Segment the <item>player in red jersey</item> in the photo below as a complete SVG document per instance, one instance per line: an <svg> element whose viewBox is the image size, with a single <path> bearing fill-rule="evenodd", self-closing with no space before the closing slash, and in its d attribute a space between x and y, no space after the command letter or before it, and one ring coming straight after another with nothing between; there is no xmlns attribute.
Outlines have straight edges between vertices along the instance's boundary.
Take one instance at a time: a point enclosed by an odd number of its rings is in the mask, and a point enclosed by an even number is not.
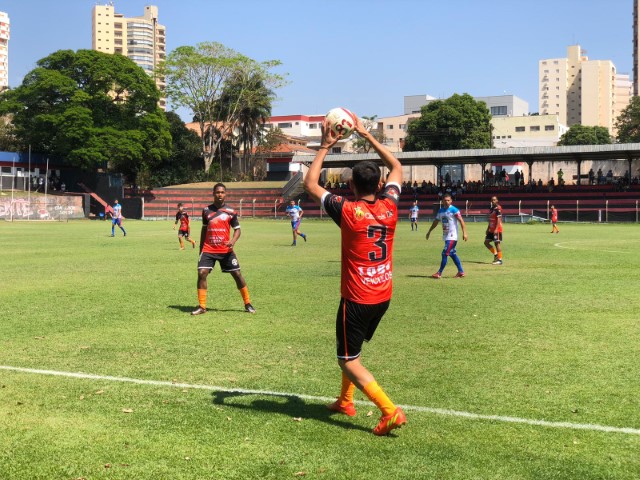
<svg viewBox="0 0 640 480"><path fill-rule="evenodd" d="M551 208L551 215L552 231L549 233L559 233L559 230L557 226L558 217L558 213L555 207L556 206L551 205L550 210Z"/></svg>
<svg viewBox="0 0 640 480"><path fill-rule="evenodd" d="M190 237L190 219L188 213L185 211L182 203L178 203L178 211L175 217L175 222L173 228L175 230L177 224L180 223L180 226L178 232L178 237L180 246L180 250L184 250L184 238L192 244L192 248L196 248L195 247L196 242Z"/></svg>
<svg viewBox="0 0 640 480"><path fill-rule="evenodd" d="M502 226L502 210L497 197L493 196L491 199L491 206L489 214L489 221L484 244L494 255L493 265L502 265L502 250L501 246L503 229ZM495 249L491 244L492 241L495 245Z"/></svg>
<svg viewBox="0 0 640 480"><path fill-rule="evenodd" d="M252 313L256 312L250 301L247 285L241 273L239 264L233 248L241 234L239 221L234 210L225 204L226 188L224 184L218 183L213 187L214 203L203 209L202 215L203 223L201 233L197 288L199 307L190 314L197 315L206 313L207 285L207 278L217 260L220 264L222 272L230 273L234 279L244 301L245 311ZM232 238L229 237L231 228L234 232Z"/></svg>
<svg viewBox="0 0 640 480"><path fill-rule="evenodd" d="M401 408L395 406L361 362L361 350L363 342L370 340L389 305L392 294L392 255L394 235L398 218L398 205L402 175L401 163L365 129L360 120L354 116L356 132L371 144L389 170L386 186L380 182L381 174L379 167L372 161L361 161L353 167L349 185L355 196L354 202L326 191L318 182L326 154L339 139L326 120L323 124L321 146L304 180L305 191L322 207L341 229L341 297L336 320L336 334L338 363L342 371L342 389L337 401L327 406L331 410L351 416L356 414L352 398L356 386L382 411L382 418L372 432L377 435L384 435L406 423L406 418Z"/></svg>

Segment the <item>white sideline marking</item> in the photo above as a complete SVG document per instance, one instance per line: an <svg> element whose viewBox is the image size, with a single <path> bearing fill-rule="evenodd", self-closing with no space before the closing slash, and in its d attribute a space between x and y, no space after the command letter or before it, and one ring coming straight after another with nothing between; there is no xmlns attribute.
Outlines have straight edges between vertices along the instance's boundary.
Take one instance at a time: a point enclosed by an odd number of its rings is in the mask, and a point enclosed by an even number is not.
<svg viewBox="0 0 640 480"><path fill-rule="evenodd" d="M562 245L565 243L570 243L568 242L561 242L553 244L555 247L573 250L589 251L600 252L610 253L623 254L630 253L627 251L622 251L606 250L595 248L581 248L569 247Z"/></svg>
<svg viewBox="0 0 640 480"><path fill-rule="evenodd" d="M139 384L187 389L194 389L232 393L286 397L292 397L315 402L333 402L336 397L327 397L271 391L244 389L237 389L206 385L179 383L164 381L149 380L82 373L35 369L0 365L0 370L4 370L25 373L58 376L72 378L87 379ZM582 424L567 422L557 422L542 420L536 420L516 417L492 415L486 415L454 410L410 405L400 405L404 410L430 413L439 415L459 417L476 420L485 420L497 422L514 423L555 428L606 432L607 433L620 433L632 435L640 435L640 429L625 427L617 427L594 424ZM364 401L355 401L356 404L372 406L372 402Z"/></svg>

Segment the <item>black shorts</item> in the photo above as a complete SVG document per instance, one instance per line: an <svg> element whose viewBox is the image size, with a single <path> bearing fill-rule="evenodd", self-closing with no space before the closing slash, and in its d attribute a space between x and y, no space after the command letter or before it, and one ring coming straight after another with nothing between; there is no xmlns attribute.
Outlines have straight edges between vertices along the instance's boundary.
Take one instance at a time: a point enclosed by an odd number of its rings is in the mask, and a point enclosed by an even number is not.
<svg viewBox="0 0 640 480"><path fill-rule="evenodd" d="M188 230L184 230L180 229L178 232L178 236L181 237L189 237L189 232Z"/></svg>
<svg viewBox="0 0 640 480"><path fill-rule="evenodd" d="M488 231L487 230L485 239L496 243L500 243L502 240L502 232L494 233Z"/></svg>
<svg viewBox="0 0 640 480"><path fill-rule="evenodd" d="M240 271L240 266L235 253L232 251L226 254L216 254L201 252L198 264L198 269L207 269L212 270L214 267L217 260L220 263L221 271L224 272Z"/></svg>
<svg viewBox="0 0 640 480"><path fill-rule="evenodd" d="M360 357L363 342L371 340L381 319L389 307L390 301L386 301L378 304L368 305L360 304L341 298L336 320L336 335L337 357L343 360L350 360Z"/></svg>

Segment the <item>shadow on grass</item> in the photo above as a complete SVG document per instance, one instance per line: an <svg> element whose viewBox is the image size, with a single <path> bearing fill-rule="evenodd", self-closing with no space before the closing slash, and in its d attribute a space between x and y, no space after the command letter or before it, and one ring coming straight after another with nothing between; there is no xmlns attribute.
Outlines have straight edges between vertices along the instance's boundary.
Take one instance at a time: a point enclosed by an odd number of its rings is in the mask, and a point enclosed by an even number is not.
<svg viewBox="0 0 640 480"><path fill-rule="evenodd" d="M236 397L254 396L257 394L237 392L212 392L212 403L238 409L253 410L278 414L294 418L298 417L307 420L314 420L324 422L334 426L346 429L370 432L370 429L350 422L341 420L340 417L347 418L342 415L329 411L325 405L313 403L307 403L302 399L298 397L290 395L283 395L274 393L272 396L281 399L286 399L286 402L275 400L260 398L253 399L249 404L240 403L236 403L226 400L231 400Z"/></svg>
<svg viewBox="0 0 640 480"><path fill-rule="evenodd" d="M191 305L190 306L178 305L170 305L166 307L168 308L178 310L185 313L190 313L198 307ZM207 307L207 313L224 312L240 312L245 313L245 310L241 308L235 309L221 309L211 308Z"/></svg>

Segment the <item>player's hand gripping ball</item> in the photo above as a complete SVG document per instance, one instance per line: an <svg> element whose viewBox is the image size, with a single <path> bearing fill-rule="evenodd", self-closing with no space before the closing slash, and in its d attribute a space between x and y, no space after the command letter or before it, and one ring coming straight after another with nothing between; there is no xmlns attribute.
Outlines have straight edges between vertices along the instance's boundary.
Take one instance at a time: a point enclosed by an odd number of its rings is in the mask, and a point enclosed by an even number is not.
<svg viewBox="0 0 640 480"><path fill-rule="evenodd" d="M344 108L332 108L326 115L326 120L330 123L332 131L337 135L340 135L345 138L351 135L355 127L355 114Z"/></svg>

